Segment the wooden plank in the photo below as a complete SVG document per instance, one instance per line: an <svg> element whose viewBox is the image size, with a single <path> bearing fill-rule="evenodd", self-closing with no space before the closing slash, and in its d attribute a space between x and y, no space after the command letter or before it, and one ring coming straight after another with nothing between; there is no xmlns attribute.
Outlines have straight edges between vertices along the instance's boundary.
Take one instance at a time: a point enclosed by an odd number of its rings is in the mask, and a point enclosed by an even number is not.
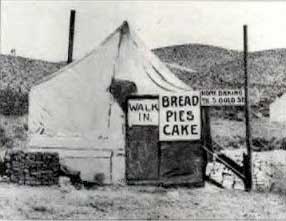
<svg viewBox="0 0 286 221"><path fill-rule="evenodd" d="M203 145L211 152L213 152L214 151L212 142L211 127L210 111L210 107L202 107L201 109L202 127L202 145ZM204 153L204 157L206 158L206 161L212 161L212 155L207 153Z"/></svg>
<svg viewBox="0 0 286 221"><path fill-rule="evenodd" d="M234 161L234 160L222 153L219 153L217 159L218 162L224 165L240 178L244 181L245 181L245 176L243 176L244 172L244 167L241 166Z"/></svg>
<svg viewBox="0 0 286 221"><path fill-rule="evenodd" d="M151 180L158 179L158 146L159 130L157 126L134 126L127 129L127 134L126 159L126 177L128 182L131 180Z"/></svg>
<svg viewBox="0 0 286 221"><path fill-rule="evenodd" d="M199 141L195 142L183 141L177 141L175 142L161 142L161 148L160 171L160 179L162 183L169 184L174 183L172 184L187 183L198 183L203 182L204 172L203 170L204 166L204 159L203 154L204 150L199 146L201 145Z"/></svg>

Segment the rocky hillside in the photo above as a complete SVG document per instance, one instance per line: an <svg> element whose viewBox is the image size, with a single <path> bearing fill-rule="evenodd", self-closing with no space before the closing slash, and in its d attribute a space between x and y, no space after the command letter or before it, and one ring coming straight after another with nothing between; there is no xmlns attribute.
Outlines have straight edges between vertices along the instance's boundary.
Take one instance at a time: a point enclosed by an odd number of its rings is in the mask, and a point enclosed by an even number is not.
<svg viewBox="0 0 286 221"><path fill-rule="evenodd" d="M0 80L1 78L0 90L4 90L8 88L10 89L19 90L23 92L23 93L28 92L32 85L39 80L48 75L56 71L63 66L63 63L52 63L44 61L39 60L35 60L17 56L4 55L0 55Z"/></svg>
<svg viewBox="0 0 286 221"><path fill-rule="evenodd" d="M63 63L52 63L39 60L35 60L17 56L4 55L0 55L0 82L1 80L0 89L0 113L6 115L22 115L27 113L28 107L28 93L32 85L44 77L56 71L64 65Z"/></svg>
<svg viewBox="0 0 286 221"><path fill-rule="evenodd" d="M239 52L232 50L228 50L223 48L212 46L197 44L188 44L184 45L178 45L161 48L155 49L153 50L156 55L159 56L162 61L168 63L174 63L185 67L190 68L202 73L207 71L213 66L231 61L238 58L240 54Z"/></svg>
<svg viewBox="0 0 286 221"><path fill-rule="evenodd" d="M212 46L196 44L188 44L184 45L178 45L155 49L153 51L181 79L190 85L193 89L210 88L235 88L242 87L244 79L243 68L243 58L241 52ZM1 81L0 88L0 99L2 104L0 106L0 113L17 113L21 114L27 112L27 94L32 85L44 77L56 71L65 65L64 63L53 63L14 56L0 55L0 77ZM259 105L267 105L275 99L276 96L286 91L286 49L271 50L249 53L249 68L251 87L251 98L254 104ZM21 112L20 110L23 105L25 106Z"/></svg>

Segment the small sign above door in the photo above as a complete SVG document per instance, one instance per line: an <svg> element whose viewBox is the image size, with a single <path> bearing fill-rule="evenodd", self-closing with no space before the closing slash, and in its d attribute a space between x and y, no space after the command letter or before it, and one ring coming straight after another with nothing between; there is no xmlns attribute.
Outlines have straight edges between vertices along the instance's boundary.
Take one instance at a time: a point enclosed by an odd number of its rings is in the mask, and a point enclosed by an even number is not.
<svg viewBox="0 0 286 221"><path fill-rule="evenodd" d="M201 90L201 106L241 106L245 105L245 94L243 89L214 89L212 90Z"/></svg>
<svg viewBox="0 0 286 221"><path fill-rule="evenodd" d="M134 126L138 126L143 125L141 126L153 125L158 126L159 124L159 103L158 99L148 99L140 98L138 99L129 99L128 102L128 125L129 127Z"/></svg>

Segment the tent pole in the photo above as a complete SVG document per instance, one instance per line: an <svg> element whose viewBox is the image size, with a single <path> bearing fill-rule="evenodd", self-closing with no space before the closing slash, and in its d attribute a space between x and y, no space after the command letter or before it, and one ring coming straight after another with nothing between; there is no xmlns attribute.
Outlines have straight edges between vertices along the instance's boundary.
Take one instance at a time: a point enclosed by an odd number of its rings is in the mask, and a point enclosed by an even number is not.
<svg viewBox="0 0 286 221"><path fill-rule="evenodd" d="M244 159L245 177L245 190L247 191L251 191L253 183L252 182L252 150L251 146L252 146L251 134L250 115L250 111L249 92L248 90L250 85L249 81L248 68L248 42L247 25L243 25L243 31L244 51L244 74L245 82L244 80L245 94L245 115L246 135L247 156L244 155Z"/></svg>
<svg viewBox="0 0 286 221"><path fill-rule="evenodd" d="M67 62L68 64L72 62L73 56L73 51L74 37L74 33L75 19L75 15L76 11L75 10L71 10L70 12L70 16L69 31L69 35L68 52L68 57Z"/></svg>

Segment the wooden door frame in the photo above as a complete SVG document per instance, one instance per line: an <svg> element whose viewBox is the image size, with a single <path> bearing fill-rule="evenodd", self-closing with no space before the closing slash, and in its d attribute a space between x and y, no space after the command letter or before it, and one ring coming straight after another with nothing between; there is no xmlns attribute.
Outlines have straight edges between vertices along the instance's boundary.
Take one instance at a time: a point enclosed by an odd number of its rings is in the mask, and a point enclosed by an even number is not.
<svg viewBox="0 0 286 221"><path fill-rule="evenodd" d="M158 171L158 176L157 180L148 180L128 181L127 176L128 178L127 174L128 162L127 151L126 151L128 143L128 129L129 125L128 118L128 101L134 99L141 100L148 99L153 100L158 99L159 102L159 95L155 95L143 94L141 95L129 95L126 97L125 106L125 175L127 184L133 184L138 183L145 184L157 184L159 181L159 172L161 171ZM158 154L158 170L160 170L160 155ZM160 146L159 142L157 146L158 148L158 153L160 152Z"/></svg>
<svg viewBox="0 0 286 221"><path fill-rule="evenodd" d="M212 142L211 133L210 122L209 109L210 108L201 106L200 110L201 120L201 134L200 143L208 148L212 149ZM127 147L128 143L128 136L127 138L128 132L128 101L131 99L155 99L153 100L158 99L158 103L159 101L159 95L154 95L145 94L141 95L131 95L127 96L125 104L125 151ZM125 161L126 166L125 167L125 172L126 182L129 184L161 184L160 176L161 158L161 143L158 139L158 179L153 181L143 181L145 180L134 182L128 182L127 177L127 167L128 163L127 152L125 152ZM208 157L207 153L204 149L203 152L203 158L205 162L205 164L202 169L204 174L203 180L204 179L205 181L205 176L206 166L208 161ZM159 116L159 120L160 122L160 118ZM159 123L158 126L159 128Z"/></svg>

